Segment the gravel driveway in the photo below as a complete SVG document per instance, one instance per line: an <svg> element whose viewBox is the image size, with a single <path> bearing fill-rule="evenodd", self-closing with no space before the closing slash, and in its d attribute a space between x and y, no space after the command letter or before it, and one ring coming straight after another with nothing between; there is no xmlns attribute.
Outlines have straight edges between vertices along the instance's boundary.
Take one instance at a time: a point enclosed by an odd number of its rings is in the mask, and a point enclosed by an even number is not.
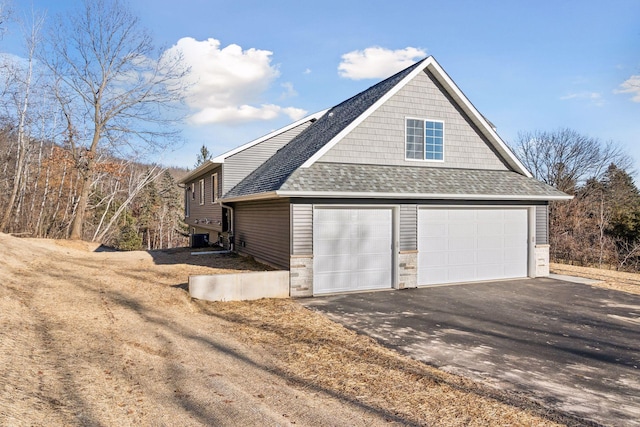
<svg viewBox="0 0 640 427"><path fill-rule="evenodd" d="M371 336L388 346L446 370L536 399L551 409L608 425L640 426L640 296L547 278L523 280L329 296L305 300L304 304L355 330Z"/></svg>

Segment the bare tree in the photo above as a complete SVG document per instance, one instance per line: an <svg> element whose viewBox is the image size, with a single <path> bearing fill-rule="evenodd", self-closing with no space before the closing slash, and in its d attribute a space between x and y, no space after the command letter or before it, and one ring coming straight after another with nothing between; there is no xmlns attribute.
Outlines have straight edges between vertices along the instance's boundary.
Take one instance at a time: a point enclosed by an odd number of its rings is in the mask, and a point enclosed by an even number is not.
<svg viewBox="0 0 640 427"><path fill-rule="evenodd" d="M15 116L17 123L17 131L15 148L16 154L13 181L5 208L0 221L0 230L5 230L13 212L19 192L24 191L26 184L27 163L31 139L29 131L30 107L31 97L34 85L34 66L36 50L41 40L41 30L44 24L44 16L38 16L34 14L30 25L23 26L25 36L27 57L25 66L19 66L13 67L13 72L9 74L11 76L9 86L14 90L10 91L13 102L11 104L15 106Z"/></svg>
<svg viewBox="0 0 640 427"><path fill-rule="evenodd" d="M612 142L603 142L599 139L586 136L570 129L560 129L553 131L539 131L520 133L516 142L512 147L515 153L536 178L567 193L574 193L577 186L584 184L588 178L600 179L606 171L608 166L613 163L622 169L629 170L632 164L632 159L617 145Z"/></svg>
<svg viewBox="0 0 640 427"><path fill-rule="evenodd" d="M83 226L96 165L96 156L99 148L130 159L139 157L144 151L161 149L175 141L178 134L172 124L171 113L166 110L178 106L184 93L182 83L188 70L183 67L181 58L159 55L154 48L150 35L142 28L138 18L131 13L120 0L85 0L82 7L74 14L55 21L41 58L58 82L57 96L67 124L66 147L71 153L79 180L79 191L70 232L71 239L83 238Z"/></svg>

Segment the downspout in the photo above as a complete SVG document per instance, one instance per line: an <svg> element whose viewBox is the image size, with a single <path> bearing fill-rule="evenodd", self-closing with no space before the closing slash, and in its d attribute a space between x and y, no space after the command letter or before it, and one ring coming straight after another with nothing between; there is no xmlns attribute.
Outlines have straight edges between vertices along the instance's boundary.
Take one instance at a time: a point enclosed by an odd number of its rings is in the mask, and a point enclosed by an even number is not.
<svg viewBox="0 0 640 427"><path fill-rule="evenodd" d="M219 202L222 208L224 208L228 209L230 213L229 222L229 245L230 243L229 249L234 252L234 241L235 237L234 228L234 211L232 207L221 202Z"/></svg>

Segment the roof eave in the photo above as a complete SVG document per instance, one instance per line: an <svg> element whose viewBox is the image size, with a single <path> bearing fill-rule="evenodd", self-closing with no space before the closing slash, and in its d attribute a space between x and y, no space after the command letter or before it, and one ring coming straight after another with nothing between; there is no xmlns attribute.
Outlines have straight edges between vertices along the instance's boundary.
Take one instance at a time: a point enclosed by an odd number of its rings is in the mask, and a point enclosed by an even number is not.
<svg viewBox="0 0 640 427"><path fill-rule="evenodd" d="M177 182L180 184L185 184L198 176L208 172L208 171L212 170L221 165L221 163L214 162L213 160L209 160L192 171L183 177Z"/></svg>
<svg viewBox="0 0 640 427"><path fill-rule="evenodd" d="M396 193L368 192L345 192L323 191L292 191L280 190L275 192L276 197L324 198L370 198L393 199L413 199L436 200L488 200L511 201L521 200L526 201L552 201L571 200L574 196L561 194L555 195L528 195L506 194L445 194L423 193Z"/></svg>
<svg viewBox="0 0 640 427"><path fill-rule="evenodd" d="M219 200L223 204L230 203L248 201L255 201L273 199L281 197L276 190L271 192L268 192L251 194L239 196L225 197Z"/></svg>

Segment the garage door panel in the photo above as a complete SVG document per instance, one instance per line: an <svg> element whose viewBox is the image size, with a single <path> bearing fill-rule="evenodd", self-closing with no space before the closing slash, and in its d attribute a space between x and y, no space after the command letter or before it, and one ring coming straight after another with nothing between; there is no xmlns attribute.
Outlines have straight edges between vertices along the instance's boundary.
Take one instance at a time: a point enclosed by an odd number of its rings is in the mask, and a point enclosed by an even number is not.
<svg viewBox="0 0 640 427"><path fill-rule="evenodd" d="M348 290L349 289L345 289L343 284L352 282L351 278L352 274L349 272L332 272L331 274L325 273L314 273L314 288L318 287L324 290L324 293L341 292Z"/></svg>
<svg viewBox="0 0 640 427"><path fill-rule="evenodd" d="M358 288L365 289L378 289L390 287L391 276L390 272L370 271L368 272L360 272L355 275L355 279L358 285Z"/></svg>
<svg viewBox="0 0 640 427"><path fill-rule="evenodd" d="M449 237L454 237L465 238L471 235L476 236L476 227L475 223L471 223L465 222L466 223L452 224L449 225L448 234Z"/></svg>
<svg viewBox="0 0 640 427"><path fill-rule="evenodd" d="M314 256L321 256L344 255L349 255L351 252L350 245L350 239L344 240L338 240L325 239L323 240L316 240L316 244L314 246Z"/></svg>
<svg viewBox="0 0 640 427"><path fill-rule="evenodd" d="M495 264L497 260L501 265L504 260L504 250L501 248L497 249L485 250L477 252L477 260L478 264Z"/></svg>
<svg viewBox="0 0 640 427"><path fill-rule="evenodd" d="M442 266L446 264L447 254L446 252L441 251L439 252L419 252L418 257L418 265L424 265L430 268L437 268Z"/></svg>
<svg viewBox="0 0 640 427"><path fill-rule="evenodd" d="M425 208L418 211L418 285L523 277L527 276L528 254L528 213L526 208L457 208L443 209Z"/></svg>
<svg viewBox="0 0 640 427"><path fill-rule="evenodd" d="M497 249L502 250L504 247L504 239L500 236L497 237L494 235L483 237L478 239L477 244L477 248L480 250L488 250Z"/></svg>
<svg viewBox="0 0 640 427"><path fill-rule="evenodd" d="M332 271L337 272L346 271L350 271L350 263L348 257L340 255L336 255L332 256L321 256L317 257L317 265L320 271Z"/></svg>
<svg viewBox="0 0 640 427"><path fill-rule="evenodd" d="M452 237L448 240L448 250L452 251L469 250L470 248L475 249L476 247L476 239L472 237L460 237L456 236Z"/></svg>
<svg viewBox="0 0 640 427"><path fill-rule="evenodd" d="M314 213L314 294L386 288L392 288L392 263L393 259L392 246L392 210L388 208L381 209L355 208L315 208Z"/></svg>

